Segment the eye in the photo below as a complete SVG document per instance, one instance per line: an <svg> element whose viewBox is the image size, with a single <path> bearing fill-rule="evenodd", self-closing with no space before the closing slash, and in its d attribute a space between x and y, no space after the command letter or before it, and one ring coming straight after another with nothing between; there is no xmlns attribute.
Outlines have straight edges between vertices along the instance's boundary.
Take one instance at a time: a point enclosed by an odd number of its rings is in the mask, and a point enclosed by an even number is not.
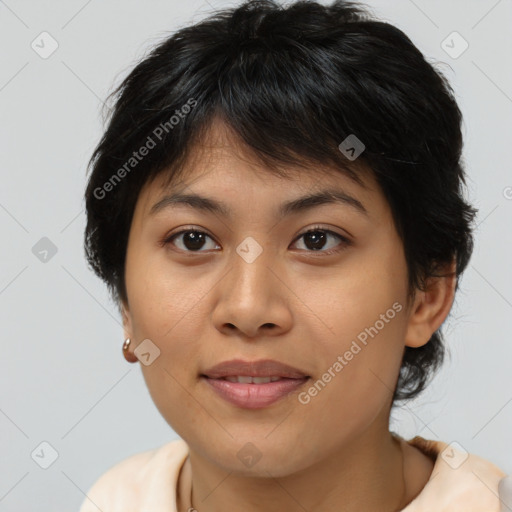
<svg viewBox="0 0 512 512"><path fill-rule="evenodd" d="M296 240L303 238L306 248L311 250L307 252L321 252L328 255L339 252L348 246L352 243L349 239L330 230L323 229L319 226L316 226L301 234ZM181 251L188 252L206 252L199 250L204 247L206 239L214 240L206 232L199 230L189 228L173 234L165 238L160 244L163 246L170 244L176 245ZM333 237L341 240L340 247L334 249L322 250L326 242L329 237ZM182 247L179 247L174 240L180 240Z"/></svg>
<svg viewBox="0 0 512 512"><path fill-rule="evenodd" d="M185 229L168 237L162 241L162 245L164 246L170 243L174 243L174 239L182 238L182 242L181 242L184 247L177 247L181 250L187 252L205 252L203 251L198 251L204 244L206 238L213 240L206 232L200 230L194 229Z"/></svg>
<svg viewBox="0 0 512 512"><path fill-rule="evenodd" d="M308 249L312 249L313 252L320 252L327 255L337 253L351 245L351 241L347 238L330 230L324 229L320 226L316 226L299 235L298 240L304 237L304 244ZM324 246L328 237L338 238L342 242L338 248L326 250L321 250Z"/></svg>

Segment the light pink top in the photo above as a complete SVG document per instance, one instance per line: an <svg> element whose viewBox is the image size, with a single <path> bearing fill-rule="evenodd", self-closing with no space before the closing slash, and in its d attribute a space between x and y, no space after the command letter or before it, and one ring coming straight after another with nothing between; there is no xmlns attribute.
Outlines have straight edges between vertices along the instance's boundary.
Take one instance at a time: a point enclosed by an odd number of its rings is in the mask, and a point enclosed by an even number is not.
<svg viewBox="0 0 512 512"><path fill-rule="evenodd" d="M432 474L424 488L412 502L400 512L512 512L512 475L507 477L504 472L490 462L473 454L467 454L441 441L431 441L418 436L406 442L418 448L435 462ZM184 440L178 439L156 449L132 455L108 469L90 488L79 512L177 512L176 495L180 471L188 455L188 446ZM180 477L184 479L183 485L190 496L191 480L189 472L184 470Z"/></svg>

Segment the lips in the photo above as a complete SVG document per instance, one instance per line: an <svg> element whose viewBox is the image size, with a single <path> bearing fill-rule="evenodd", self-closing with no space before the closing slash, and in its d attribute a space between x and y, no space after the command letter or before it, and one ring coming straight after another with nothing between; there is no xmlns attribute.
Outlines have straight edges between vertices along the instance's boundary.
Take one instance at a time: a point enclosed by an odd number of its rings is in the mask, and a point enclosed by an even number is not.
<svg viewBox="0 0 512 512"><path fill-rule="evenodd" d="M249 383L234 383L222 378L212 378L202 377L201 380L220 397L226 402L239 408L248 409L259 409L268 407L289 395L296 392L303 386L305 386L309 378L305 377L301 379L291 378L281 378L274 382L257 384Z"/></svg>
<svg viewBox="0 0 512 512"><path fill-rule="evenodd" d="M237 377L254 377L258 378L271 377L275 377L291 379L303 379L309 376L304 372L299 369L277 361L268 359L253 361L246 361L239 359L230 360L222 362L204 371L201 376L213 379L221 379Z"/></svg>
<svg viewBox="0 0 512 512"><path fill-rule="evenodd" d="M201 380L212 390L225 401L240 408L249 409L258 409L267 407L284 398L306 384L310 377L300 369L269 359L254 361L246 361L239 359L222 362L210 368L200 375Z"/></svg>

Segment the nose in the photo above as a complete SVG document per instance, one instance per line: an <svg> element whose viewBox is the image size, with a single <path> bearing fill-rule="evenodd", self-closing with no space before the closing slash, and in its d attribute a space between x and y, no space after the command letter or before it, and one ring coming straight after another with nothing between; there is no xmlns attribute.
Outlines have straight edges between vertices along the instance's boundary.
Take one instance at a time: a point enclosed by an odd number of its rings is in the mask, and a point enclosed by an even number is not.
<svg viewBox="0 0 512 512"><path fill-rule="evenodd" d="M291 328L292 320L291 307L293 294L286 282L286 275L280 263L273 258L272 250L264 250L254 259L245 257L243 252L233 252L228 271L218 284L216 301L212 317L216 328L226 334L240 333L249 338L282 334Z"/></svg>

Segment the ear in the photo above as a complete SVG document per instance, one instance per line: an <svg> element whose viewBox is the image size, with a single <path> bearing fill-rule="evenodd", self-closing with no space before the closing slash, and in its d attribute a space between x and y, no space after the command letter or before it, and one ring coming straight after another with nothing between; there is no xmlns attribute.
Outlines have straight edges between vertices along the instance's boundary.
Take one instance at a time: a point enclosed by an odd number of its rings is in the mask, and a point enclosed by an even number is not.
<svg viewBox="0 0 512 512"><path fill-rule="evenodd" d="M405 339L405 345L416 348L425 345L430 339L433 334L442 324L448 315L451 309L455 295L456 277L456 260L442 268L445 277L432 277L427 280L427 287L425 291L421 291L417 290L414 303L411 309Z"/></svg>
<svg viewBox="0 0 512 512"><path fill-rule="evenodd" d="M123 325L124 335L124 339L130 338L131 340L133 337L133 329L131 315L128 304L121 300L121 309Z"/></svg>

